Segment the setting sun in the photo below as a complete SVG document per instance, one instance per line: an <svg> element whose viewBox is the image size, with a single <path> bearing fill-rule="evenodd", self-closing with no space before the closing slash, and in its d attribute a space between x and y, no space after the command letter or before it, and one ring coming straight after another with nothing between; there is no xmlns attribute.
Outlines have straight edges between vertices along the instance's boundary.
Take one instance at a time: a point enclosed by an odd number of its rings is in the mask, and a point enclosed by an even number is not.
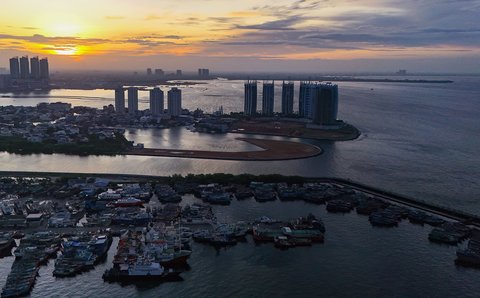
<svg viewBox="0 0 480 298"><path fill-rule="evenodd" d="M62 48L54 49L53 52L54 53L58 55L68 55L66 56L78 55L79 53L78 49L75 47L64 47Z"/></svg>

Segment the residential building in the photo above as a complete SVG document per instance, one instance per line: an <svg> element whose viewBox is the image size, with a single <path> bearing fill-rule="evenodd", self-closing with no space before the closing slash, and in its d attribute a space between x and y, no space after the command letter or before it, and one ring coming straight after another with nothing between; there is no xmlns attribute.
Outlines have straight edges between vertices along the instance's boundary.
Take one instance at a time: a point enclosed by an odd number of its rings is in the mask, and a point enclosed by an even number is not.
<svg viewBox="0 0 480 298"><path fill-rule="evenodd" d="M44 59L40 59L39 64L40 74L40 78L43 80L48 81L49 79L49 66L48 59L46 58L42 58Z"/></svg>
<svg viewBox="0 0 480 298"><path fill-rule="evenodd" d="M257 81L252 81L248 80L250 81L245 82L244 87L245 87L244 100L244 114L247 115L255 115L257 111Z"/></svg>
<svg viewBox="0 0 480 298"><path fill-rule="evenodd" d="M131 114L135 114L138 110L138 88L134 87L129 87L128 90L128 113Z"/></svg>
<svg viewBox="0 0 480 298"><path fill-rule="evenodd" d="M164 110L164 92L159 88L157 87L151 90L150 91L150 111L153 116L159 116L163 114Z"/></svg>
<svg viewBox="0 0 480 298"><path fill-rule="evenodd" d="M273 115L274 109L274 81L270 82L263 81L262 105L262 114L265 115Z"/></svg>
<svg viewBox="0 0 480 298"><path fill-rule="evenodd" d="M115 89L115 111L120 114L123 114L125 111L125 91L123 87L123 86Z"/></svg>
<svg viewBox="0 0 480 298"><path fill-rule="evenodd" d="M287 115L293 114L294 90L294 83L290 81L291 82L285 82L285 80L282 84L282 114Z"/></svg>
<svg viewBox="0 0 480 298"><path fill-rule="evenodd" d="M29 60L28 56L24 56L20 58L20 78L25 79L26 79L30 77L30 73Z"/></svg>
<svg viewBox="0 0 480 298"><path fill-rule="evenodd" d="M299 103L299 115L302 117L311 119L312 117L312 109L313 99L315 95L315 91L317 87L317 83L307 82L300 82Z"/></svg>
<svg viewBox="0 0 480 298"><path fill-rule="evenodd" d="M20 69L19 58L17 57L12 57L14 58L10 58L9 63L10 61L10 74L12 79L18 79L20 76Z"/></svg>
<svg viewBox="0 0 480 298"><path fill-rule="evenodd" d="M209 69L199 68L198 71L198 76L203 77L208 77L209 75Z"/></svg>
<svg viewBox="0 0 480 298"><path fill-rule="evenodd" d="M36 57L32 57L30 60L30 69L31 73L30 77L34 79L40 79L40 67L39 60L38 56Z"/></svg>
<svg viewBox="0 0 480 298"><path fill-rule="evenodd" d="M312 123L320 125L331 125L336 124L338 109L338 85L330 83L326 83L324 84L318 84L315 90L316 95L315 95L312 108L313 115Z"/></svg>
<svg viewBox="0 0 480 298"><path fill-rule="evenodd" d="M173 116L177 116L181 115L182 111L182 105L181 103L182 99L181 94L181 90L175 87L173 87L168 91L167 100L167 107L169 115Z"/></svg>

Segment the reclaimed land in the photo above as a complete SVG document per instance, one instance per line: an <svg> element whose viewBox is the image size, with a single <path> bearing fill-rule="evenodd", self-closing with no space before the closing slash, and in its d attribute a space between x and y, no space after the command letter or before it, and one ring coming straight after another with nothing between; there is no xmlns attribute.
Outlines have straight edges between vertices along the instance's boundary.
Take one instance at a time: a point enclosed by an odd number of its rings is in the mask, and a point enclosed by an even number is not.
<svg viewBox="0 0 480 298"><path fill-rule="evenodd" d="M231 160L254 161L264 161L283 160L307 158L316 156L322 154L322 149L313 145L297 142L265 139L243 138L236 138L239 140L244 141L259 147L264 150L232 152L220 151L188 150L167 149L145 148L135 148L128 151L124 154L130 155L153 156L189 158L212 159Z"/></svg>
<svg viewBox="0 0 480 298"><path fill-rule="evenodd" d="M320 140L343 141L354 140L360 136L360 131L352 125L346 123L341 127L337 129L328 129L308 128L304 122L288 121L283 120L277 121L276 120L257 118L258 119L251 118L253 119L245 119L234 123L229 131L229 132L234 133L253 134L270 135L299 138Z"/></svg>

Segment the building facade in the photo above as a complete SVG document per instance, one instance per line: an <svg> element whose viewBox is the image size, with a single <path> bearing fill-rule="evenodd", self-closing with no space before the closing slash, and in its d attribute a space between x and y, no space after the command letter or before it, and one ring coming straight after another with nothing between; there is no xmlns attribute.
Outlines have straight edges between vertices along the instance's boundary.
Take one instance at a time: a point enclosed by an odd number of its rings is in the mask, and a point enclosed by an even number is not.
<svg viewBox="0 0 480 298"><path fill-rule="evenodd" d="M29 60L28 56L24 56L20 58L20 78L25 79L26 79L30 77L30 73Z"/></svg>
<svg viewBox="0 0 480 298"><path fill-rule="evenodd" d="M255 115L257 112L257 81L246 81L244 85L245 89L244 94L244 114L247 115Z"/></svg>
<svg viewBox="0 0 480 298"><path fill-rule="evenodd" d="M20 78L20 68L19 59L18 57L14 57L9 60L10 68L10 75L12 79L16 79Z"/></svg>
<svg viewBox="0 0 480 298"><path fill-rule="evenodd" d="M182 111L182 105L181 103L182 99L181 94L181 90L175 87L173 87L168 91L167 100L168 101L167 105L168 113L172 116L177 116L181 115Z"/></svg>
<svg viewBox="0 0 480 298"><path fill-rule="evenodd" d="M270 82L263 81L262 106L262 114L265 115L273 115L274 111L274 81Z"/></svg>
<svg viewBox="0 0 480 298"><path fill-rule="evenodd" d="M150 111L153 116L159 116L163 114L164 110L164 92L159 88L157 87L151 90L150 91Z"/></svg>
<svg viewBox="0 0 480 298"><path fill-rule="evenodd" d="M317 87L318 83L306 82L302 82L304 81L300 82L299 99L299 115L302 117L310 119L312 118L312 108L313 100L316 94L315 91Z"/></svg>
<svg viewBox="0 0 480 298"><path fill-rule="evenodd" d="M138 88L134 87L129 87L128 90L128 113L131 114L135 114L138 110Z"/></svg>
<svg viewBox="0 0 480 298"><path fill-rule="evenodd" d="M41 60L40 58L39 64L40 78L45 81L48 81L49 79L49 66L48 59L46 58L42 58Z"/></svg>
<svg viewBox="0 0 480 298"><path fill-rule="evenodd" d="M313 102L312 109L313 114L312 121L314 124L323 125L332 125L336 124L338 109L338 85L329 83L325 83L323 84L318 84L315 90L315 94Z"/></svg>
<svg viewBox="0 0 480 298"><path fill-rule="evenodd" d="M198 71L198 76L203 77L208 77L209 75L209 69L199 68Z"/></svg>
<svg viewBox="0 0 480 298"><path fill-rule="evenodd" d="M282 114L286 115L290 115L293 114L294 91L294 83L292 82L287 82L286 84L285 80L282 84Z"/></svg>
<svg viewBox="0 0 480 298"><path fill-rule="evenodd" d="M39 60L38 56L36 57L32 57L30 60L30 64L31 78L36 79L40 79L40 67Z"/></svg>
<svg viewBox="0 0 480 298"><path fill-rule="evenodd" d="M115 111L120 114L123 114L125 111L125 91L123 87L119 87L115 89Z"/></svg>

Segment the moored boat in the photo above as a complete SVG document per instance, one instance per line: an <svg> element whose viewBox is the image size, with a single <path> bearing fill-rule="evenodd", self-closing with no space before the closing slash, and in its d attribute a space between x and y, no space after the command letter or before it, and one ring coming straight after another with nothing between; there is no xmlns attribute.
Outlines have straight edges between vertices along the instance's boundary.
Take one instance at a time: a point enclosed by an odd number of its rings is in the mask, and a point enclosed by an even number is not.
<svg viewBox="0 0 480 298"><path fill-rule="evenodd" d="M137 206L142 207L144 203L142 200L131 197L124 199L119 199L111 203L107 204L107 206L112 207L133 207Z"/></svg>

